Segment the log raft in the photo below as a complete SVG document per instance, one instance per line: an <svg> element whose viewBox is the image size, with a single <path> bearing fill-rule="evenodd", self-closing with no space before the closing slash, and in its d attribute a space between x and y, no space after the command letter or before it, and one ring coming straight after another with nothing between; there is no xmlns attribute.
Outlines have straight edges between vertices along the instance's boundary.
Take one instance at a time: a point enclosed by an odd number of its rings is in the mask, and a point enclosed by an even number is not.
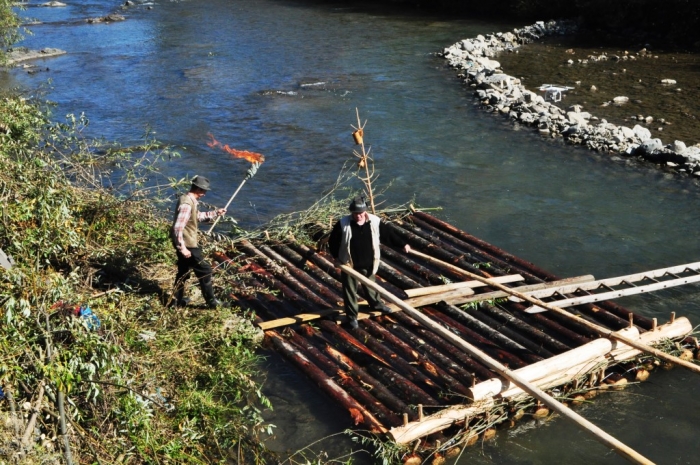
<svg viewBox="0 0 700 465"><path fill-rule="evenodd" d="M430 439L462 436L471 438L492 429L483 418L507 419L507 415L492 415L494 409L512 412L511 422L523 415L514 407L528 394L472 357L438 332L401 311L398 304L390 304L393 313L385 314L370 310L361 299L359 330L346 329L342 301L341 270L327 252L292 241L284 245L241 240L228 254L235 262L220 254L215 259L226 264L225 269L233 283L230 297L237 306L254 311L258 325L265 331L268 347L281 353L334 401L346 409L353 425L384 434L387 439L401 444L419 441L424 448L436 447ZM611 337L600 337L584 325L553 312L526 314L526 306L495 286L504 286L523 293L595 280L592 276L561 278L426 213L414 210L410 215L385 220L414 248L438 260L427 260L382 246L383 261L377 274L377 284L406 304L417 308L437 326L445 328L497 360L520 378L543 390L555 389L572 399L591 398L602 389L624 387L624 381L645 380L653 363L639 350ZM633 312L613 302L605 301L568 307L575 316L645 345L678 341L666 346L698 352L697 341L689 336L693 328L687 319L673 314L665 324ZM455 267L498 283L489 285L461 276Z"/></svg>

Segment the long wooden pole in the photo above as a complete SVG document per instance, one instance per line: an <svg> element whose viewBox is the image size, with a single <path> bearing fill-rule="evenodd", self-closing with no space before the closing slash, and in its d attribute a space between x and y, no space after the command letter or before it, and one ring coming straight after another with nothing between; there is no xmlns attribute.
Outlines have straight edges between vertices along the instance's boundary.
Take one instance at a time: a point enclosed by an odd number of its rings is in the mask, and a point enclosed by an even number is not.
<svg viewBox="0 0 700 465"><path fill-rule="evenodd" d="M412 317L468 353L474 358L539 400L551 409L580 426L595 438L631 462L641 464L650 464L654 463L562 404L539 388L466 341L435 322L414 308L406 304L400 299L346 265L341 264L340 268L346 273L359 280L362 284L379 292L382 296L396 305Z"/></svg>
<svg viewBox="0 0 700 465"><path fill-rule="evenodd" d="M249 178L247 175L230 198L224 207L224 209L228 209L229 206L237 194ZM217 216L217 217L206 234L210 234L211 233L221 217L222 216Z"/></svg>
<svg viewBox="0 0 700 465"><path fill-rule="evenodd" d="M450 268L472 279L476 279L516 297L559 314L567 318L575 320L578 323L596 332L601 336L610 338L624 343L641 351L655 356L661 359L683 367L693 372L700 373L700 366L666 353L646 344L625 337L609 329L578 317L567 311L528 295L516 291L492 280L467 271L418 251L411 250L410 253Z"/></svg>

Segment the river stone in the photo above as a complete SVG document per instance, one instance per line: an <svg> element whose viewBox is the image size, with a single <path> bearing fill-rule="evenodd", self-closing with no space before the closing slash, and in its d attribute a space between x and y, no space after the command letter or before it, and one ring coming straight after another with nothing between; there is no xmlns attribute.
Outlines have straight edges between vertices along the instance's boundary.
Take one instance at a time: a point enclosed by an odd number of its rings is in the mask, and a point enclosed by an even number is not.
<svg viewBox="0 0 700 465"><path fill-rule="evenodd" d="M613 98L613 102L618 105L620 105L628 102L629 100L629 98L625 96L618 96Z"/></svg>
<svg viewBox="0 0 700 465"><path fill-rule="evenodd" d="M654 139L650 139L646 140L639 146L638 150L645 154L651 154L655 152L660 151L664 148L663 144L660 139L656 138Z"/></svg>
<svg viewBox="0 0 700 465"><path fill-rule="evenodd" d="M687 149L686 145L683 141L675 140L672 146L672 150L677 153L679 154L683 154Z"/></svg>
<svg viewBox="0 0 700 465"><path fill-rule="evenodd" d="M639 125L635 125L632 130L633 130L635 134L641 141L645 141L651 139L651 133L648 129L643 127Z"/></svg>
<svg viewBox="0 0 700 465"><path fill-rule="evenodd" d="M484 78L483 82L486 83L495 85L499 86L503 89L504 88L508 88L508 89L512 87L512 82L513 78L508 75L500 73L496 73L498 74L493 74Z"/></svg>
<svg viewBox="0 0 700 465"><path fill-rule="evenodd" d="M497 69L500 68L500 64L497 60L492 60L486 57L476 57L474 61L481 65L482 66L486 69L492 71Z"/></svg>
<svg viewBox="0 0 700 465"><path fill-rule="evenodd" d="M627 139L631 139L635 136L635 132L631 129L630 128L625 126L620 126L620 131L625 138Z"/></svg>
<svg viewBox="0 0 700 465"><path fill-rule="evenodd" d="M696 163L700 162L700 147L694 146L690 146L692 147L687 147L686 151L682 154L688 159L691 160Z"/></svg>
<svg viewBox="0 0 700 465"><path fill-rule="evenodd" d="M585 125L587 124L587 120L585 116L588 113L567 112L567 116L569 121L572 125Z"/></svg>
<svg viewBox="0 0 700 465"><path fill-rule="evenodd" d="M667 85L674 85L677 83L676 80L670 79L662 79L661 82L662 84Z"/></svg>

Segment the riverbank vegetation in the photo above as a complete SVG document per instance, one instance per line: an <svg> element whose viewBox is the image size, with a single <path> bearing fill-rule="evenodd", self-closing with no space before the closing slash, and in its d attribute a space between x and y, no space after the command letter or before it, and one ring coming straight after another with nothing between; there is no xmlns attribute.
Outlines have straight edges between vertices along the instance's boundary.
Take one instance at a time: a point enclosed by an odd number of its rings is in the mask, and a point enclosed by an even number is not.
<svg viewBox="0 0 700 465"><path fill-rule="evenodd" d="M272 427L263 422L260 410L271 406L261 391L254 331L245 331L247 318L234 308L205 309L196 307L176 310L166 306L175 268L167 233L169 224L156 207L161 194L178 186L177 180L161 179L153 165L166 157L177 156L149 140L136 151L112 147L80 137L87 120L70 116L67 124L52 123L40 107L19 97L3 97L0 102L0 248L15 260L11 270L0 268L0 301L3 330L0 336L0 383L4 398L0 404L0 461L7 463L216 463L231 457L264 464L265 454L256 437Z"/></svg>

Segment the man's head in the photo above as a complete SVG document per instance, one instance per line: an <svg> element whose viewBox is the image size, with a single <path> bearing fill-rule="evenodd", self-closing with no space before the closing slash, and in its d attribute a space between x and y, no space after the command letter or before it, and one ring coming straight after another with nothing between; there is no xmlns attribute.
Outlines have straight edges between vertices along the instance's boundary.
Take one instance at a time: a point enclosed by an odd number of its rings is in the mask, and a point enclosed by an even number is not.
<svg viewBox="0 0 700 465"><path fill-rule="evenodd" d="M354 221L360 225L364 224L367 217L366 213L367 209L367 205L364 197L360 197L358 196L353 199L349 206L349 209L352 215Z"/></svg>
<svg viewBox="0 0 700 465"><path fill-rule="evenodd" d="M203 195L212 188L210 182L207 178L198 175L193 178L191 182L191 187L190 191L194 193Z"/></svg>
<svg viewBox="0 0 700 465"><path fill-rule="evenodd" d="M363 213L367 211L367 205L364 197L357 196L353 199L349 206L350 213Z"/></svg>

